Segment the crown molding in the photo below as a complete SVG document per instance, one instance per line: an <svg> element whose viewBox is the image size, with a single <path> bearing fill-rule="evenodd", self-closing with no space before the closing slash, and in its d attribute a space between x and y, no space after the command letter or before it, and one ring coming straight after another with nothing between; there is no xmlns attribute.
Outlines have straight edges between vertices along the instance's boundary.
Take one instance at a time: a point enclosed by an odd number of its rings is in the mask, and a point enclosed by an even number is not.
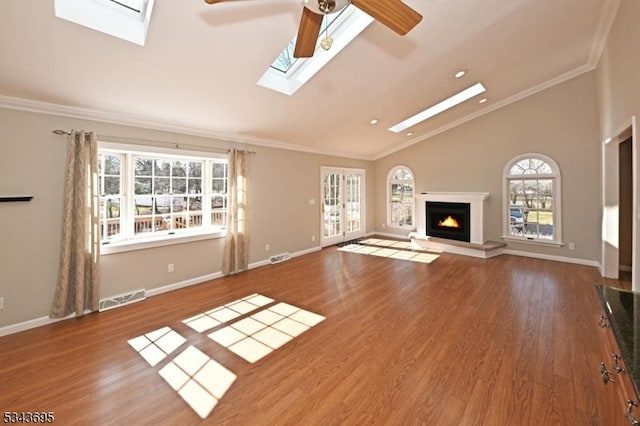
<svg viewBox="0 0 640 426"><path fill-rule="evenodd" d="M618 12L621 0L609 0L603 2L600 17L591 47L590 53L587 64L595 68L600 60L602 54L606 46L608 37Z"/></svg>
<svg viewBox="0 0 640 426"><path fill-rule="evenodd" d="M419 137L409 140L402 144L398 145L393 148L379 153L373 157L374 161L380 159L413 145L424 141L467 122L539 92L564 82L595 69L605 48L608 37L618 12L621 0L605 0L602 5L600 17L591 46L589 56L586 64L519 93L485 108L477 112L468 115Z"/></svg>
<svg viewBox="0 0 640 426"><path fill-rule="evenodd" d="M339 151L323 150L272 140L248 137L236 134L218 131L214 129L189 126L178 123L135 114L126 114L117 112L69 106L22 98L0 95L0 108L10 109L80 119L89 120L106 123L136 127L200 137L210 138L228 142L238 143L321 155L371 161L374 159L370 156L359 156Z"/></svg>
<svg viewBox="0 0 640 426"><path fill-rule="evenodd" d="M595 67L588 64L582 66L546 81L486 107L473 113L460 118L448 124L435 129L417 138L412 139L380 153L374 156L372 160L377 160L421 142L425 141L437 135L445 132L477 118L533 95L537 93L572 79L577 77L585 73L592 71Z"/></svg>

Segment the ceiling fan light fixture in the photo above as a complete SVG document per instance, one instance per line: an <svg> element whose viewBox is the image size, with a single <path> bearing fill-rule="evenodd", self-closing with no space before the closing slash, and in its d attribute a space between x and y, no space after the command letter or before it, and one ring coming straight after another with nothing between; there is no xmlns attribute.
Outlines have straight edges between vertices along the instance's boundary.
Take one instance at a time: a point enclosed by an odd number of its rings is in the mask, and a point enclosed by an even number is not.
<svg viewBox="0 0 640 426"><path fill-rule="evenodd" d="M325 14L331 13L335 8L336 4L335 0L318 0L318 6L319 10L323 12Z"/></svg>
<svg viewBox="0 0 640 426"><path fill-rule="evenodd" d="M319 14L324 14L337 12L341 10L349 4L349 0L304 0L303 6L309 9L313 12Z"/></svg>
<svg viewBox="0 0 640 426"><path fill-rule="evenodd" d="M320 46L326 51L330 50L331 47L333 43L333 39L332 38L327 36L321 41Z"/></svg>
<svg viewBox="0 0 640 426"><path fill-rule="evenodd" d="M320 44L321 48L325 50L326 51L330 50L331 47L333 43L333 38L329 36L328 32L329 24L328 13L329 12L325 13L324 18L326 23L325 28L325 36L323 40L321 40ZM335 6L335 1L334 4Z"/></svg>

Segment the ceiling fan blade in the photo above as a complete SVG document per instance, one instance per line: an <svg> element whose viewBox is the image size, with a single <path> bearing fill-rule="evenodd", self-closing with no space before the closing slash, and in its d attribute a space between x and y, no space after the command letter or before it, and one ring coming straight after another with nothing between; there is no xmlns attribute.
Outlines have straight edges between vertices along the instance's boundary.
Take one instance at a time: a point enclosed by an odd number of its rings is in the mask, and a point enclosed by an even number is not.
<svg viewBox="0 0 640 426"><path fill-rule="evenodd" d="M417 12L399 0L351 0L352 4L368 14L375 19L392 30L401 35L405 35L422 20L422 16Z"/></svg>
<svg viewBox="0 0 640 426"><path fill-rule="evenodd" d="M312 57L314 53L318 37L323 19L323 15L317 14L305 7L304 6L299 28L294 53L294 57L297 58Z"/></svg>

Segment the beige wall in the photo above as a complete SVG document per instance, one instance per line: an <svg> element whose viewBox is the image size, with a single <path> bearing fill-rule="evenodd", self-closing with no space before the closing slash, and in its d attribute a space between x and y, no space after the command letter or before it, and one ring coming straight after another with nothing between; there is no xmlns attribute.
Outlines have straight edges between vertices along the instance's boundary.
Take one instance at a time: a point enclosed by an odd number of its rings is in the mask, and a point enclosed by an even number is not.
<svg viewBox="0 0 640 426"><path fill-rule="evenodd" d="M637 134L633 135L631 126L636 116L636 127L640 116L640 33L640 2L633 0L621 0L618 11L609 34L605 48L596 69L600 128L600 141L613 140L603 150L603 173L604 177L602 194L603 216L602 271L605 276L616 277L620 261L619 252L620 239L629 235L618 236L626 230L620 228L617 210L619 206L618 162L619 150L618 144L629 136L633 136L632 144L637 146ZM640 290L640 268L640 253L633 253L631 261L632 267L632 286L634 290ZM640 182L637 178L633 185L633 197L640 198ZM633 167L640 163L640 153L633 147L632 157ZM636 233L632 238L632 244L637 246L640 242L640 234ZM634 217L637 206L632 206Z"/></svg>
<svg viewBox="0 0 640 426"><path fill-rule="evenodd" d="M619 9L608 38L606 46L596 69L598 98L600 110L601 140L616 136L616 133L629 123L632 116L640 117L640 24L640 3L636 0L621 0Z"/></svg>
<svg viewBox="0 0 640 426"><path fill-rule="evenodd" d="M562 229L564 242L575 242L575 250L520 243L508 243L508 249L595 261L599 260L600 204L599 200L600 182L600 150L597 119L598 113L595 91L595 75L588 73L499 109L432 138L376 161L376 183L380 202L376 204L377 230L387 232L395 230L381 227L386 217L386 207L384 201L386 173L395 165L405 164L415 172L416 192L489 192L486 236L489 240L502 241L502 201L503 169L508 161L519 154L540 153L551 157L559 164L562 176Z"/></svg>
<svg viewBox="0 0 640 426"><path fill-rule="evenodd" d="M0 297L4 297L4 310L0 311L0 327L47 316L56 282L60 241L66 138L52 134L51 130L59 128L92 130L102 135L185 143L227 148L233 145L228 142L130 127L0 108L0 194L26 194L35 196L30 203L0 203L0 221L4 245L0 245ZM373 182L374 166L372 162L245 145L257 154L250 159L250 225L252 233L250 245L250 263L261 262L271 255L286 252L295 253L319 246L320 228L320 166L362 168L366 170L367 188L367 230L373 230L375 194ZM220 272L223 243L221 238L101 256L102 276L101 297L112 296L140 288L152 289ZM175 273L167 273L167 263L175 263ZM308 205L311 198L317 200L314 206ZM270 244L270 251L265 251L265 244ZM317 241L310 240L314 234Z"/></svg>

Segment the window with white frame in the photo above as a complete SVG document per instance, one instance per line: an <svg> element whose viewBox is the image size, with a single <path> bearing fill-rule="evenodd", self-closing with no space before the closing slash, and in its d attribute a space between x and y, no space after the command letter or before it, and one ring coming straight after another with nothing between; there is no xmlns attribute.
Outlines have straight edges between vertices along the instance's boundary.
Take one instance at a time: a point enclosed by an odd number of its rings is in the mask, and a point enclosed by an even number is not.
<svg viewBox="0 0 640 426"><path fill-rule="evenodd" d="M414 174L407 166L396 166L390 170L387 178L388 196L388 204L387 221L388 225L393 227L414 228Z"/></svg>
<svg viewBox="0 0 640 426"><path fill-rule="evenodd" d="M131 242L145 240L160 240L182 235L214 233L226 227L227 203L227 159L214 154L204 153L185 153L172 150L127 147L106 143L100 143L99 152L100 209L101 239L103 243Z"/></svg>
<svg viewBox="0 0 640 426"><path fill-rule="evenodd" d="M561 244L561 203L560 196L561 192L560 171L556 162L547 156L540 154L524 154L509 161L504 170L504 177L505 181L503 198L505 202L504 237L513 239Z"/></svg>

